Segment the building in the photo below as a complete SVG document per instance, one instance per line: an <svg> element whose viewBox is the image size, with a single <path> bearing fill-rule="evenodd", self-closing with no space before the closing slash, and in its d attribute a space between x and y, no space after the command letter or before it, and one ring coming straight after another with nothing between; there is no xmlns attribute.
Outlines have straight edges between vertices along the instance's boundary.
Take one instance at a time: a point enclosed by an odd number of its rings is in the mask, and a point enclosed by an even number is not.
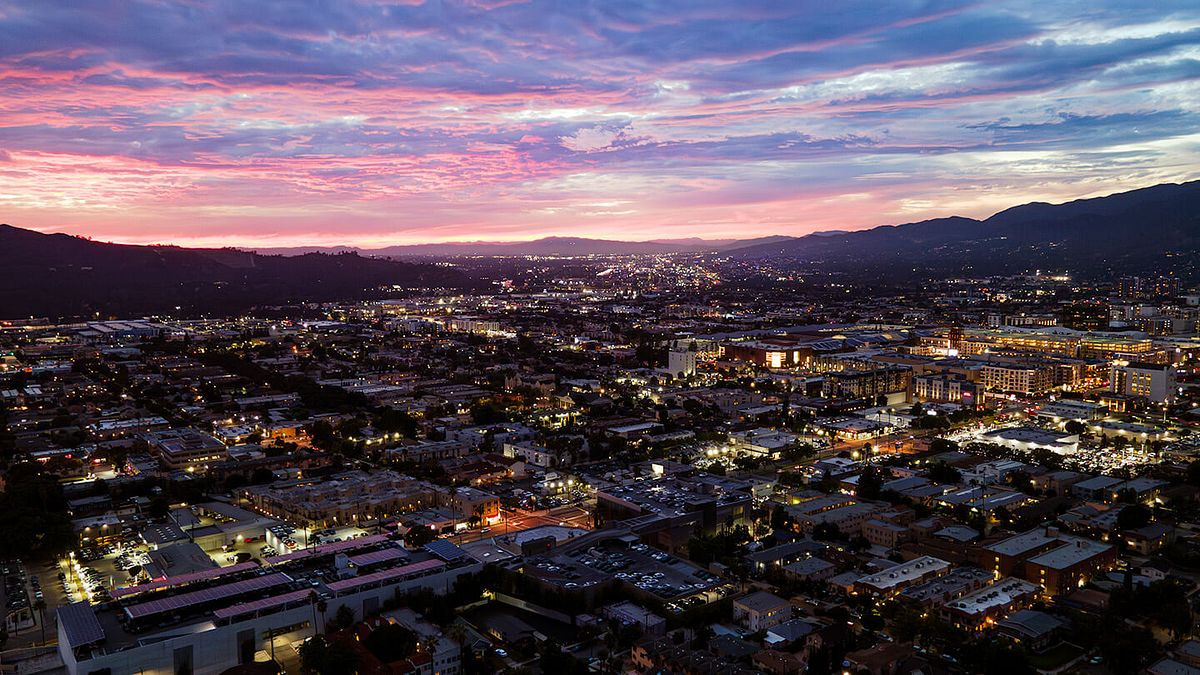
<svg viewBox="0 0 1200 675"><path fill-rule="evenodd" d="M793 542L784 543L773 547L750 553L745 555L745 559L756 573L762 573L770 569L783 567L819 554L827 548L823 543L805 539Z"/></svg>
<svg viewBox="0 0 1200 675"><path fill-rule="evenodd" d="M1085 538L1062 533L1056 528L1048 527L1031 530L984 547L982 553L997 577L1012 576L1021 578L1041 586L1045 595L1053 597L1065 594L1079 588L1095 573L1110 569L1116 564L1117 556L1115 547Z"/></svg>
<svg viewBox="0 0 1200 675"><path fill-rule="evenodd" d="M731 437L735 450L772 459L780 459L784 450L796 444L798 437L792 433L763 428L733 433Z"/></svg>
<svg viewBox="0 0 1200 675"><path fill-rule="evenodd" d="M500 501L496 495L468 486L459 486L446 490L440 490L437 495L437 504L455 511L465 519L478 517L482 523L490 523L499 517Z"/></svg>
<svg viewBox="0 0 1200 675"><path fill-rule="evenodd" d="M1122 532L1122 536L1130 549L1142 555L1150 555L1173 543L1175 539L1175 531L1172 526L1164 523L1152 523L1143 527Z"/></svg>
<svg viewBox="0 0 1200 675"><path fill-rule="evenodd" d="M953 626L970 631L978 631L985 630L1015 611L1025 608L1034 601L1038 594L1039 588L1036 584L1025 580L1012 578L1003 578L990 585L960 597L943 606L943 614Z"/></svg>
<svg viewBox="0 0 1200 675"><path fill-rule="evenodd" d="M367 473L360 471L349 471L320 479L302 478L256 486L248 486L239 490L239 495L247 500L260 512L271 517L288 521L296 525L313 524L324 526L365 523L437 505L437 492L432 485L389 470Z"/></svg>
<svg viewBox="0 0 1200 675"><path fill-rule="evenodd" d="M957 373L938 373L914 376L913 381L913 396L915 400L923 402L938 402L957 403L971 408L982 404L982 390L978 384Z"/></svg>
<svg viewBox="0 0 1200 675"><path fill-rule="evenodd" d="M642 631L642 635L659 637L666 634L667 623L664 618L640 606L628 601L624 601L601 608L599 613L606 618L618 621L622 625L637 625Z"/></svg>
<svg viewBox="0 0 1200 675"><path fill-rule="evenodd" d="M988 363L981 368L980 383L984 388L998 392L1031 395L1043 393L1051 389L1054 381L1052 369L1039 365L1029 365L1017 363Z"/></svg>
<svg viewBox="0 0 1200 675"><path fill-rule="evenodd" d="M872 545L880 546L887 549L892 549L896 548L909 537L910 533L907 527L883 520L877 519L870 519L862 524L862 536L868 540Z"/></svg>
<svg viewBox="0 0 1200 675"><path fill-rule="evenodd" d="M195 429L188 427L149 432L142 436L149 446L152 454L156 456L163 467L169 470L184 470L191 471L204 470L209 464L223 461L229 457L226 445L211 435Z"/></svg>
<svg viewBox="0 0 1200 675"><path fill-rule="evenodd" d="M822 388L822 397L831 398L874 399L882 395L908 391L913 373L909 367L893 366L866 370L845 370L826 373Z"/></svg>
<svg viewBox="0 0 1200 675"><path fill-rule="evenodd" d="M998 622L996 626L999 633L1024 645L1032 651L1039 651L1047 647L1058 634L1063 626L1063 622L1053 616L1040 611L1029 609L1023 609L1012 613L1006 618Z"/></svg>
<svg viewBox="0 0 1200 675"><path fill-rule="evenodd" d="M864 523L876 516L884 508L878 504L858 501L848 496L833 495L806 501L785 507L798 528L805 533L812 533L822 525L835 528L842 534L851 537L861 534Z"/></svg>
<svg viewBox="0 0 1200 675"><path fill-rule="evenodd" d="M683 350L671 350L668 354L668 359L667 372L674 378L684 378L692 376L696 373L697 365L697 352L694 347Z"/></svg>
<svg viewBox="0 0 1200 675"><path fill-rule="evenodd" d="M459 576L480 571L481 564L455 547L442 556L422 551L404 552L390 568L301 588L291 574L298 574L315 556L305 552L279 557L267 569L250 562L145 585L121 596L118 601L101 606L80 602L58 608L58 651L69 675L108 673L193 673L197 675L216 675L236 666L253 662L256 652L291 649L290 645L315 633L312 596L315 591L327 600L326 615L332 617L344 606L360 618L376 613L397 594L424 588L439 594L452 587ZM443 660L444 673L452 673L453 659L447 654ZM369 538L327 545L334 547L352 547Z"/></svg>
<svg viewBox="0 0 1200 675"><path fill-rule="evenodd" d="M720 354L723 359L749 362L761 366L771 368L788 368L807 363L811 359L813 352L812 347L794 340L782 338L725 343L720 346Z"/></svg>
<svg viewBox="0 0 1200 675"><path fill-rule="evenodd" d="M908 588L932 578L941 576L949 572L951 566L950 562L929 556L923 556L860 578L854 583L854 588L857 593L863 593L878 597L887 598L895 597Z"/></svg>
<svg viewBox="0 0 1200 675"><path fill-rule="evenodd" d="M960 597L991 584L994 580L993 575L987 571L976 567L960 566L946 574L907 588L898 596L899 600L925 607L939 607Z"/></svg>
<svg viewBox="0 0 1200 675"><path fill-rule="evenodd" d="M693 534L714 532L729 525L743 523L752 503L751 483L709 474L699 474L692 476L665 476L628 485L614 486L596 491L596 514L605 522L631 521L644 539L670 551L684 545Z"/></svg>
<svg viewBox="0 0 1200 675"><path fill-rule="evenodd" d="M1138 362L1118 361L1113 365L1110 381L1110 391L1120 394L1143 397L1155 403L1174 404L1178 394L1177 370L1172 365Z"/></svg>
<svg viewBox="0 0 1200 675"><path fill-rule="evenodd" d="M784 576L792 581L805 582L822 581L833 577L836 572L836 566L832 563L821 558L813 557L787 564L782 568Z"/></svg>
<svg viewBox="0 0 1200 675"><path fill-rule="evenodd" d="M1073 454L1078 451L1079 435L1046 430L1035 427L1008 427L989 431L980 435L982 440L1018 450L1029 451L1041 449L1053 451L1058 454Z"/></svg>
<svg viewBox="0 0 1200 675"><path fill-rule="evenodd" d="M744 625L752 632L768 629L792 618L792 607L789 601L764 591L759 591L733 600L733 617L735 621Z"/></svg>
<svg viewBox="0 0 1200 675"><path fill-rule="evenodd" d="M1059 321L1062 326L1079 331L1100 331L1108 328L1109 318L1109 309L1106 303L1098 302L1088 302L1086 303L1074 303L1063 307L1059 313Z"/></svg>
<svg viewBox="0 0 1200 675"><path fill-rule="evenodd" d="M1057 423L1064 423L1071 420L1090 422L1102 419L1107 410L1103 405L1084 401L1064 399L1047 403L1039 407L1035 414L1039 417L1051 420Z"/></svg>

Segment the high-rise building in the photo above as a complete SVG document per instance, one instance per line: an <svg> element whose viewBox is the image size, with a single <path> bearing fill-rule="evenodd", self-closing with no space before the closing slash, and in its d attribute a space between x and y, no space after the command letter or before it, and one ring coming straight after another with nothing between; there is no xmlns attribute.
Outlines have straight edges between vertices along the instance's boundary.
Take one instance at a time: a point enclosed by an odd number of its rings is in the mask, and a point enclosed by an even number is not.
<svg viewBox="0 0 1200 675"><path fill-rule="evenodd" d="M1108 329L1109 313L1108 305L1101 303L1095 302L1093 303L1074 303L1063 308L1059 314L1059 320L1062 325L1068 328L1084 331L1099 331Z"/></svg>

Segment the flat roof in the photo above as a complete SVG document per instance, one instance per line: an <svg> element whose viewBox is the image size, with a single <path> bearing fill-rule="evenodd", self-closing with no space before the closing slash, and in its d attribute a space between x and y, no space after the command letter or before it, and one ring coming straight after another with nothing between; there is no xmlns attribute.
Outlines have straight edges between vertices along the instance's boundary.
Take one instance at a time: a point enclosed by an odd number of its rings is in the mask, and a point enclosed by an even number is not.
<svg viewBox="0 0 1200 675"><path fill-rule="evenodd" d="M912 560L883 570L877 573L862 577L856 582L878 589L888 589L905 582L917 580L927 575L951 567L949 562L929 556L923 556Z"/></svg>
<svg viewBox="0 0 1200 675"><path fill-rule="evenodd" d="M412 574L416 574L441 568L446 566L446 562L432 559L387 570L330 583L326 586L334 593L356 589L364 585L396 579Z"/></svg>
<svg viewBox="0 0 1200 675"><path fill-rule="evenodd" d="M1048 536L1044 529L1035 529L1014 536L986 547L990 551L1001 555L1016 556L1058 540L1057 536Z"/></svg>
<svg viewBox="0 0 1200 675"><path fill-rule="evenodd" d="M735 604L743 606L755 611L767 611L781 606L790 605L790 601L765 591L757 591L741 598L735 599Z"/></svg>
<svg viewBox="0 0 1200 675"><path fill-rule="evenodd" d="M1002 607L1022 598L1029 596L1037 592L1039 586L1025 580L1006 577L993 584L964 595L957 599L948 603L948 607L968 615L983 614L996 607Z"/></svg>
<svg viewBox="0 0 1200 675"><path fill-rule="evenodd" d="M58 621L66 633L67 641L72 648L90 644L104 640L105 634L94 609L88 602L84 601L61 606L57 611Z"/></svg>
<svg viewBox="0 0 1200 675"><path fill-rule="evenodd" d="M1013 613L997 625L1001 627L1006 627L1031 637L1035 637L1048 634L1057 628L1063 625L1062 621L1053 616L1040 611L1025 609Z"/></svg>
<svg viewBox="0 0 1200 675"><path fill-rule="evenodd" d="M274 573L245 580L149 601L126 607L125 611L131 619L137 619L182 609L199 604L216 601L255 591L264 590L291 583L292 579L288 575L281 573Z"/></svg>
<svg viewBox="0 0 1200 675"><path fill-rule="evenodd" d="M222 619L249 614L299 601L308 599L315 592L311 589L303 589L303 590L291 592L245 603L241 603L228 607L215 610L213 614L216 619Z"/></svg>
<svg viewBox="0 0 1200 675"><path fill-rule="evenodd" d="M355 556L349 557L348 560L354 566L359 567L408 558L408 553L402 549L396 548L385 548L379 550L366 553Z"/></svg>
<svg viewBox="0 0 1200 675"><path fill-rule="evenodd" d="M449 540L441 539L437 539L424 545L425 550L443 560L449 562L455 561L468 556L468 553L460 547Z"/></svg>
<svg viewBox="0 0 1200 675"><path fill-rule="evenodd" d="M116 599L151 591L159 590L242 572L259 567L258 563L250 561L230 566L199 571L191 573L173 576L138 585L115 589L111 590L111 596Z"/></svg>
<svg viewBox="0 0 1200 675"><path fill-rule="evenodd" d="M1064 569L1087 560L1112 548L1108 545L1081 538L1072 538L1072 541L1065 542L1064 545L1030 559L1030 563L1053 569Z"/></svg>
<svg viewBox="0 0 1200 675"><path fill-rule="evenodd" d="M319 545L309 549L303 549L273 557L267 560L271 566L276 566L288 562L308 557L340 552L360 548L390 540L388 535L379 534L348 539L338 542L333 542Z"/></svg>

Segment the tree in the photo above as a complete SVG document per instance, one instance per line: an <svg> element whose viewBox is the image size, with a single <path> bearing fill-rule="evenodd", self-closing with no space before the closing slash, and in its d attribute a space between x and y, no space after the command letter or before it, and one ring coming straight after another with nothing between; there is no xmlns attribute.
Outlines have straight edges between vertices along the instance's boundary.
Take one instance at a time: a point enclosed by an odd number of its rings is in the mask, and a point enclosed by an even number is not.
<svg viewBox="0 0 1200 675"><path fill-rule="evenodd" d="M348 628L354 624L355 620L355 615L353 610L347 605L341 605L335 613L334 622L333 621L335 630L339 630Z"/></svg>
<svg viewBox="0 0 1200 675"><path fill-rule="evenodd" d="M936 483L945 484L957 483L961 478L961 472L956 468L948 464L944 461L939 461L931 467L928 472L928 476L930 480Z"/></svg>
<svg viewBox="0 0 1200 675"><path fill-rule="evenodd" d="M358 655L350 648L337 642L329 642L325 636L317 635L304 642L298 650L302 669L306 672L321 675L351 675L356 672L358 664Z"/></svg>
<svg viewBox="0 0 1200 675"><path fill-rule="evenodd" d="M431 528L418 525L409 530L404 537L405 544L412 548L422 546L429 543L435 539L435 533Z"/></svg>
<svg viewBox="0 0 1200 675"><path fill-rule="evenodd" d="M417 644L417 636L411 631L397 624L389 623L383 623L370 632L363 644L366 648L381 661L386 664L391 663L407 658L415 652Z"/></svg>
<svg viewBox="0 0 1200 675"><path fill-rule="evenodd" d="M966 652L977 659L976 671L985 675L1034 675L1037 671L1029 662L1026 653L1017 647L997 641L988 641L979 649L971 649Z"/></svg>
<svg viewBox="0 0 1200 675"><path fill-rule="evenodd" d="M856 492L856 496L870 500L878 499L881 493L881 489L883 481L882 470L876 467L869 467L860 474Z"/></svg>
<svg viewBox="0 0 1200 675"><path fill-rule="evenodd" d="M842 539L843 535L837 525L833 523L820 523L813 529L812 538L816 540L825 540L825 541Z"/></svg>
<svg viewBox="0 0 1200 675"><path fill-rule="evenodd" d="M1148 664L1159 648L1150 631L1142 627L1131 627L1123 621L1113 621L1105 632L1105 637L1100 643L1100 651L1106 660L1109 670L1120 675L1132 675Z"/></svg>
<svg viewBox="0 0 1200 675"><path fill-rule="evenodd" d="M791 530L792 518L783 505L778 505L772 510L770 523L772 529L778 532L786 530Z"/></svg>
<svg viewBox="0 0 1200 675"><path fill-rule="evenodd" d="M955 442L944 438L934 438L930 443L930 451L933 453L939 453L950 452L958 449L959 445Z"/></svg>
<svg viewBox="0 0 1200 675"><path fill-rule="evenodd" d="M167 499L160 495L151 499L148 509L148 515L153 520L163 520L169 515L169 504Z"/></svg>
<svg viewBox="0 0 1200 675"><path fill-rule="evenodd" d="M1119 528L1123 530L1136 529L1144 527L1150 523L1152 518L1152 514L1149 508L1139 503L1126 505L1117 513L1117 524Z"/></svg>
<svg viewBox="0 0 1200 675"><path fill-rule="evenodd" d="M6 490L0 494L0 511L6 515L0 519L0 557L28 557L32 553L51 556L63 554L79 541L67 513L61 485L57 478L44 472L42 466L35 461L11 465L5 478Z"/></svg>
<svg viewBox="0 0 1200 675"><path fill-rule="evenodd" d="M39 615L39 624L41 632L41 643L45 645L45 618L44 611L46 608L46 604L43 598L37 598L32 607L37 610Z"/></svg>

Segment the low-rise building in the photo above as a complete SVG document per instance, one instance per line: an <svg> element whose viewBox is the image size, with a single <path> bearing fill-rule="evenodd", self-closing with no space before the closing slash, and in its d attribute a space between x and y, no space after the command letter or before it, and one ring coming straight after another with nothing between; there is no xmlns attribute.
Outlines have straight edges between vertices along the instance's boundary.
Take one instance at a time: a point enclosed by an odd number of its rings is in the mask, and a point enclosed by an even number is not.
<svg viewBox="0 0 1200 675"><path fill-rule="evenodd" d="M931 578L942 576L952 568L949 562L928 556L923 556L918 558L899 564L876 573L860 577L854 584L855 591L883 598L895 597L908 588Z"/></svg>
<svg viewBox="0 0 1200 675"><path fill-rule="evenodd" d="M759 591L733 600L733 614L734 620L744 625L752 632L764 630L788 620L792 617L792 607L789 601L764 591Z"/></svg>

